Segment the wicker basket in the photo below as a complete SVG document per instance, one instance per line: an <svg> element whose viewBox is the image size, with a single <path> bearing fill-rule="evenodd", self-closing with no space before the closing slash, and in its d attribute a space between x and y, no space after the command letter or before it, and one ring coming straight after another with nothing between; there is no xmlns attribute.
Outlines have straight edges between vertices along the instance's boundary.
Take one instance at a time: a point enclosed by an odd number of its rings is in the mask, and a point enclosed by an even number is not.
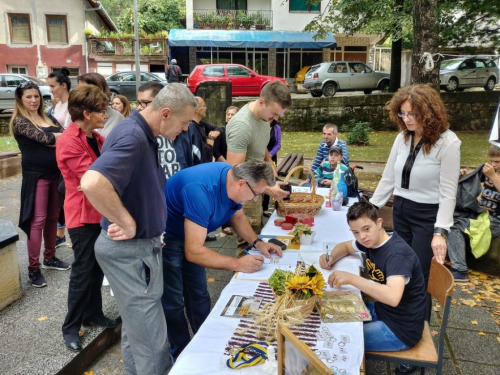
<svg viewBox="0 0 500 375"><path fill-rule="evenodd" d="M313 216L319 212L324 202L324 197L316 193L316 183L313 172L306 166L297 166L288 173L284 181L287 182L294 172L299 169L306 169L311 175L311 179L312 193L292 193L290 196L290 200L283 201L282 199L278 200L277 216L286 217L286 215L294 213L305 214Z"/></svg>

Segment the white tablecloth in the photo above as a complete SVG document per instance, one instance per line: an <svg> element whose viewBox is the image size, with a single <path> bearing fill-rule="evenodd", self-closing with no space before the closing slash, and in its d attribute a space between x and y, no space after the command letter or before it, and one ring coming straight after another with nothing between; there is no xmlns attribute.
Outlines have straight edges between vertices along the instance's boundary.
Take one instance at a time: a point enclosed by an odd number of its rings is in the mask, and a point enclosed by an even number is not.
<svg viewBox="0 0 500 375"><path fill-rule="evenodd" d="M239 319L219 316L231 297L237 295L252 296L260 282L247 280L240 280L233 278L223 291L207 319L194 337L178 358L170 373L172 375L187 375L232 373L240 375L251 374L260 374L259 365L239 370L233 370L226 367L225 362L229 358L223 354L227 344L234 333L239 323ZM340 242L353 239L346 222L347 207L342 207L341 211L324 208L316 215L314 228L316 235L313 244L305 246L299 250L300 258L309 264L314 262L318 265L318 259L324 242ZM347 374L357 374L362 362L364 349L362 323L321 323L321 327L328 327L338 342L343 335L347 335L350 341L346 349L347 354L343 361L339 355L339 360L334 363L326 363L328 367L333 366L346 369ZM340 261L336 267L358 274L361 263L360 258L354 254ZM266 235L282 235L287 233L274 225L274 220L277 216L275 212L261 232ZM331 354L339 354L337 347L332 349L322 348L322 342L318 341L317 350L329 350ZM320 189L319 194L327 194L327 189ZM323 274L327 278L330 272L322 270ZM352 289L352 287L344 287L341 289Z"/></svg>

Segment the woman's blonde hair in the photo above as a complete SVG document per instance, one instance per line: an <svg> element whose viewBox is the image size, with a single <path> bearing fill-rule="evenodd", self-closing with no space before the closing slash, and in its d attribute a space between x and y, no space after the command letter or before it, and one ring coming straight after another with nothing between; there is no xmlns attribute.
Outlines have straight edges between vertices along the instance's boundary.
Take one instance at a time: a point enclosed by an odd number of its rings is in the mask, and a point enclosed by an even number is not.
<svg viewBox="0 0 500 375"><path fill-rule="evenodd" d="M57 127L49 117L45 114L44 109L44 100L38 85L31 81L27 81L17 87L15 91L15 107L9 123L9 130L11 135L14 136L13 129L13 124L14 120L18 117L23 117L30 121L34 126L40 129L40 125L36 122L25 107L22 102L22 98L25 91L32 89L36 89L38 92L40 98L40 102L37 111L38 115L42 118L44 122L50 126Z"/></svg>

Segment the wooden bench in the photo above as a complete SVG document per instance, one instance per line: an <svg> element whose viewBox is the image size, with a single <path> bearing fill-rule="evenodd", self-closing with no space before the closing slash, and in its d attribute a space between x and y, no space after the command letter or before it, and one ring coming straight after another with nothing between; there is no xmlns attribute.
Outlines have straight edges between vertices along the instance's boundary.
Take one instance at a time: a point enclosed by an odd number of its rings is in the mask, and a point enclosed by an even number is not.
<svg viewBox="0 0 500 375"><path fill-rule="evenodd" d="M282 176L286 176L292 169L299 165L304 165L303 153L296 154L298 153L288 153L281 161L278 165L277 168L278 175ZM301 170L294 172L293 177L296 178L300 178Z"/></svg>

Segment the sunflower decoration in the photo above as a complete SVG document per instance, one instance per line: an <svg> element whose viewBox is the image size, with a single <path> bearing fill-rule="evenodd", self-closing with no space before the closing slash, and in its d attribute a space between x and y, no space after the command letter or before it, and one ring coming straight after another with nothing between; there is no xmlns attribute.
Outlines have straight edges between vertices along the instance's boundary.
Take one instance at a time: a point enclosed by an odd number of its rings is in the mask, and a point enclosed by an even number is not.
<svg viewBox="0 0 500 375"><path fill-rule="evenodd" d="M314 296L322 296L323 292L322 290L325 286L325 281L322 274L312 265L306 269L304 274L295 275L289 279L289 281L285 282L285 286L292 294L295 298L299 300L303 300L308 299Z"/></svg>
<svg viewBox="0 0 500 375"><path fill-rule="evenodd" d="M271 341L275 340L277 336L277 324L281 323L289 327L303 323L306 318L312 313L316 302L323 294L323 290L325 287L325 281L321 272L311 264L304 272L300 265L295 272L289 272L277 269L269 279L269 284L275 296L275 301L264 305L257 313L257 317L253 324L249 327L238 332L243 335L251 328L256 330L256 334L259 339L263 339Z"/></svg>

